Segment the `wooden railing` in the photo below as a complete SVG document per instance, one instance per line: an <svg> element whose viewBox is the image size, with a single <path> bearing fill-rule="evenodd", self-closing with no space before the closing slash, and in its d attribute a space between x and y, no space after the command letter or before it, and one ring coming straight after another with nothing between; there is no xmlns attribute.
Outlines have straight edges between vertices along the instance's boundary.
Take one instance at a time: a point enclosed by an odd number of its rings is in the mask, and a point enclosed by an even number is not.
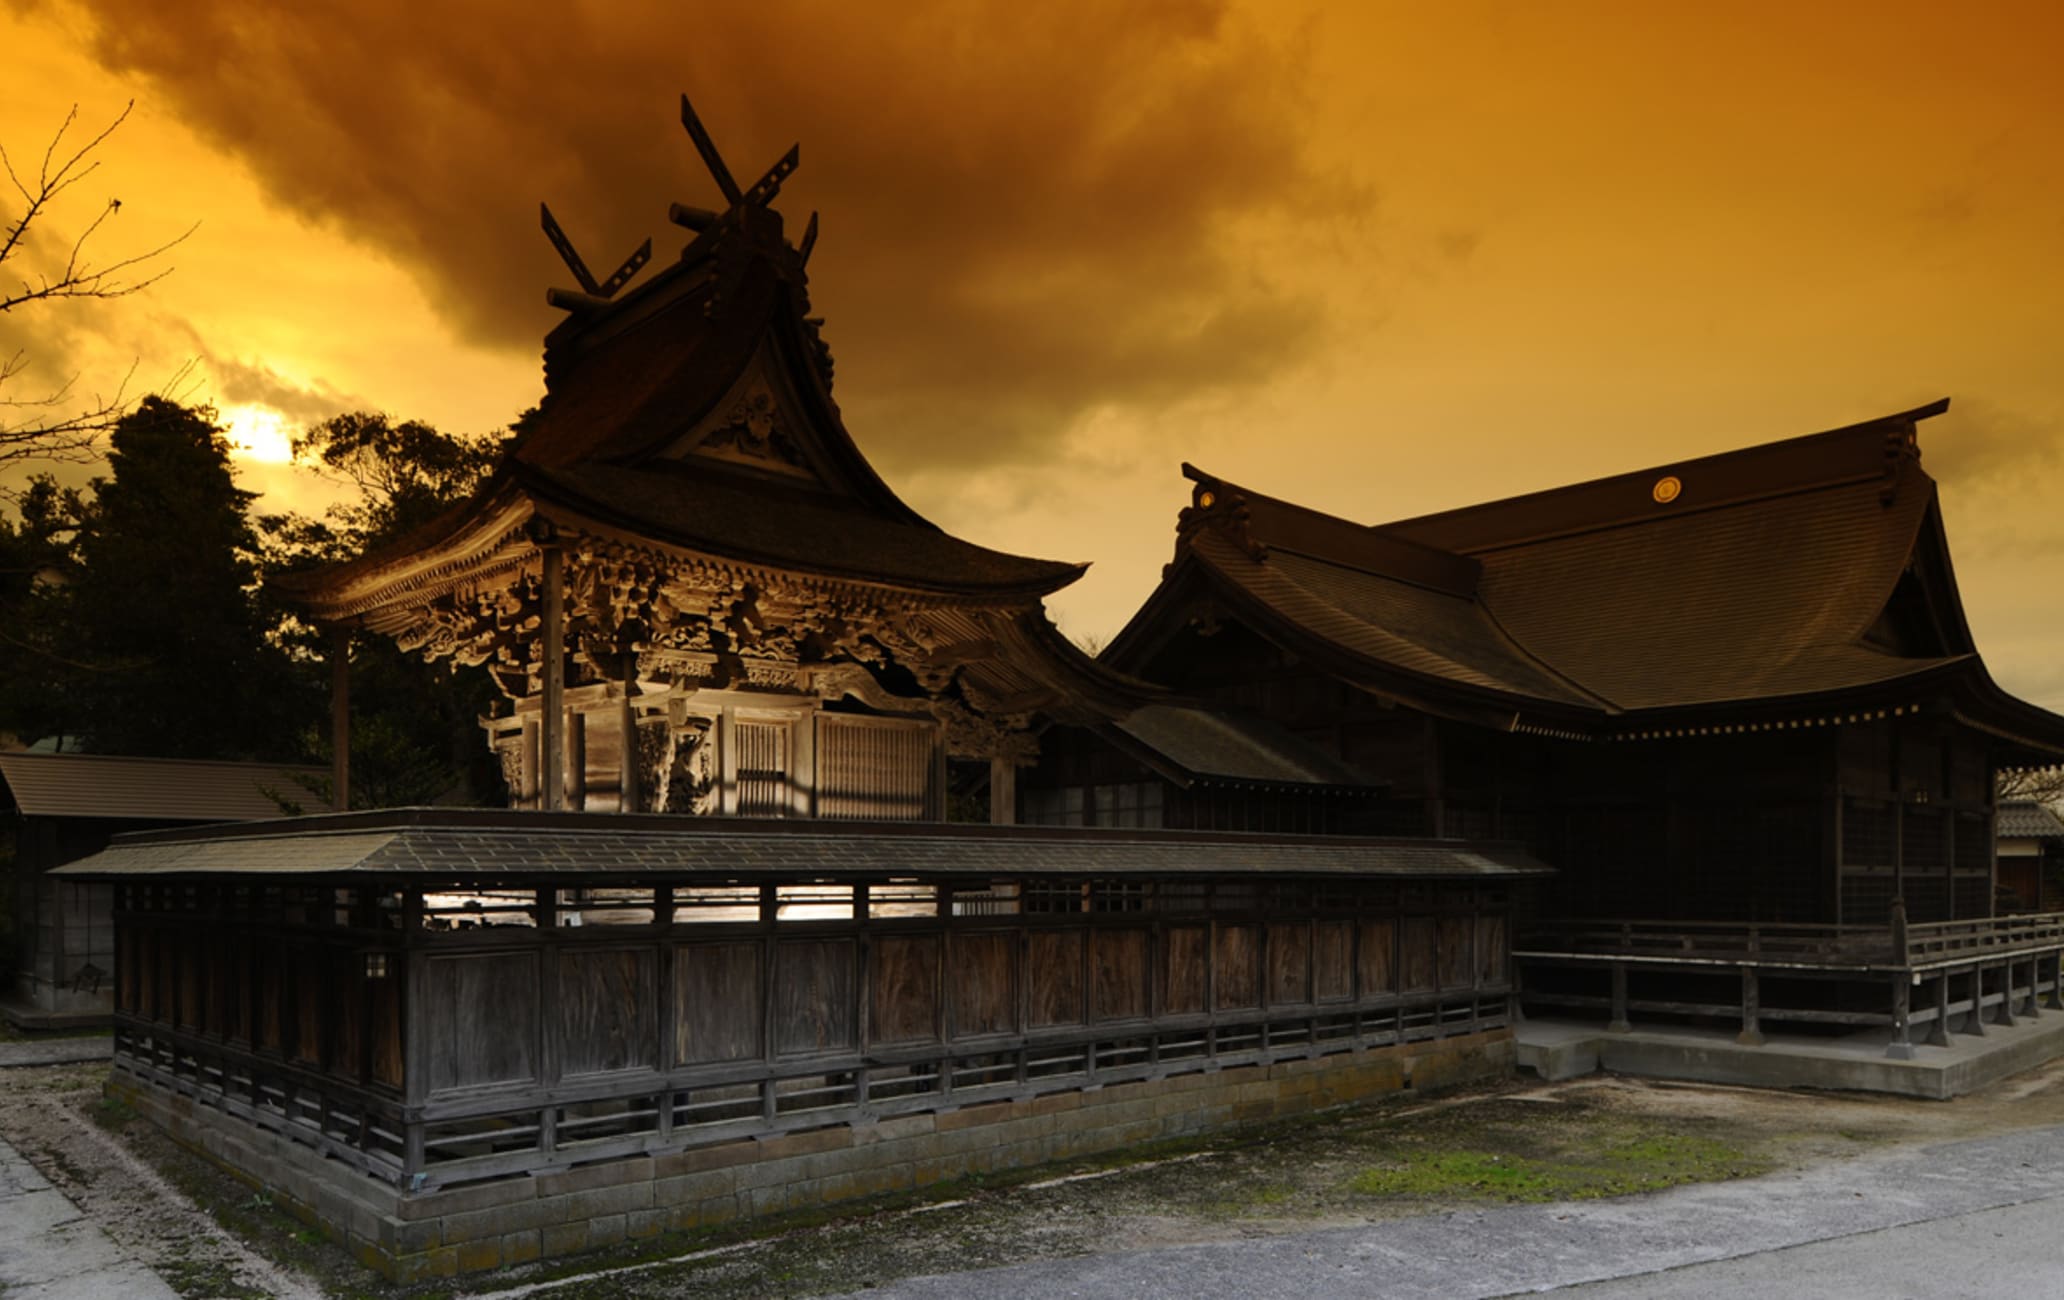
<svg viewBox="0 0 2064 1300"><path fill-rule="evenodd" d="M1926 1025L1930 1045L1947 1045L1950 1022L1958 1019L1964 1033L1983 1034L1985 1027L2064 1008L2064 912L1909 924L1897 903L1888 925L1874 926L1623 920L1562 920L1531 924L1519 933L1513 954L1523 988L1521 1004L1606 1012L1611 1031L1628 1031L1634 1014L1740 1019L1739 1043L1761 1045L1763 1020L1891 1029L1888 1055L1905 1060L1915 1056L1913 1032ZM1594 993L1534 987L1536 976L1551 968L1590 968L1608 976L1608 991ZM1793 980L1792 988L1820 990L1797 1006L1770 1006L1762 995L1765 978ZM1723 1002L1685 989L1710 988L1714 975L1739 979L1739 995ZM1631 983L1637 977L1649 984L1663 983L1669 996L1641 996ZM1844 989L1865 990L1862 997L1842 995Z"/></svg>

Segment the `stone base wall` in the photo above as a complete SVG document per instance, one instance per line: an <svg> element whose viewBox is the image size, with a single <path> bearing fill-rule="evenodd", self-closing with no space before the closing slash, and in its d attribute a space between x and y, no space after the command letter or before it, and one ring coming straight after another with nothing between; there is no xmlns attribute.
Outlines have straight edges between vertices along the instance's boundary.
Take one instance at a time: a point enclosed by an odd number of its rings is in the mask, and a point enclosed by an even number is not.
<svg viewBox="0 0 2064 1300"><path fill-rule="evenodd" d="M488 1270L659 1235L876 1195L903 1193L973 1174L1024 1168L1161 1140L1304 1114L1406 1089L1434 1089L1505 1076L1512 1072L1516 1050L1510 1029L1262 1065L1205 1071L1104 1087L620 1159L440 1190L411 1193L374 1181L302 1146L117 1072L108 1087L176 1140L285 1202L288 1208L343 1243L365 1264L392 1279L408 1281Z"/></svg>

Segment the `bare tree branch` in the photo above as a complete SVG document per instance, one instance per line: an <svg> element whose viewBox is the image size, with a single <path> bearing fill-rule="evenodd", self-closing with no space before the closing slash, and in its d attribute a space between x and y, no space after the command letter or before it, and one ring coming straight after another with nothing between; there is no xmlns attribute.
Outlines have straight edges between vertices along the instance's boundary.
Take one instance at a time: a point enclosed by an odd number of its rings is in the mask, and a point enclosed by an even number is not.
<svg viewBox="0 0 2064 1300"><path fill-rule="evenodd" d="M88 243L121 208L121 200L111 197L64 249L61 259L35 272L23 273L20 265L38 246L32 237L61 196L100 169L96 153L134 110L132 100L107 126L74 148L65 143L79 116L75 104L48 143L33 174L26 176L0 144L0 167L22 202L20 213L0 231L0 266L11 265L3 278L19 288L0 288L0 314L75 299L114 299L145 290L175 269L160 259L193 234L199 223L157 246L98 266L87 255ZM0 469L17 462L89 462L97 456L100 440L135 400L133 363L111 395L76 396L77 375L48 391L25 397L7 393L7 385L18 380L29 359L25 349L0 357ZM193 362L188 362L169 382L176 385L189 379Z"/></svg>

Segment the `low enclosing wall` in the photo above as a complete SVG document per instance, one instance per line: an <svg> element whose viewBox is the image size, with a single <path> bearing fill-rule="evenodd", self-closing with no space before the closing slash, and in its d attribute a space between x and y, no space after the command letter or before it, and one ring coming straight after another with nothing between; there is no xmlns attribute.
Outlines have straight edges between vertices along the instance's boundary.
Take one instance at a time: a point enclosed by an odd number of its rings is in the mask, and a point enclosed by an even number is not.
<svg viewBox="0 0 2064 1300"><path fill-rule="evenodd" d="M869 1196L905 1192L972 1174L1019 1168L1317 1111L1405 1089L1434 1089L1510 1074L1515 1055L1512 1032L1502 1028L1464 1036L1188 1074L709 1145L412 1194L353 1171L309 1148L117 1072L108 1088L182 1144L273 1194L385 1276L404 1281L482 1271L658 1235Z"/></svg>

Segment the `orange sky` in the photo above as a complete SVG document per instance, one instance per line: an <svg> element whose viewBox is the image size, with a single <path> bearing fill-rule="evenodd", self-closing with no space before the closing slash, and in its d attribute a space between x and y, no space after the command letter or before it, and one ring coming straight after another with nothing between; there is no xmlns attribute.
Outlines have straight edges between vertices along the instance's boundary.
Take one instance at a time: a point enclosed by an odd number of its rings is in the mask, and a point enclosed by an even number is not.
<svg viewBox="0 0 2064 1300"><path fill-rule="evenodd" d="M517 20L504 4L233 7L126 0L10 7L0 0L0 143L37 150L71 103L95 122L138 100L94 185L50 230L120 196L110 254L203 223L147 296L0 324L0 349L29 346L36 378L103 386L135 360L145 384L198 357L197 387L254 437L356 405L472 430L498 426L539 397L545 285L568 282L535 225L543 197L593 263L612 264L648 234L663 257L682 241L664 207L714 197L674 118L674 95L690 90L736 171L754 175L797 140L804 159L780 206L825 223L811 271L849 425L891 483L942 526L993 546L1096 565L1051 605L1072 634L1107 637L1148 591L1169 553L1184 458L1265 491L1371 522L1830 427L1949 395L1954 408L1922 429L1979 646L2007 688L2064 710L2064 512L2053 503L2064 460L2064 79L2054 75L2064 22L2054 5L1415 5L1063 0L1027 7L911 0L888 22L869 5L593 4L562 20ZM283 504L318 499L295 472L248 459L245 479Z"/></svg>

